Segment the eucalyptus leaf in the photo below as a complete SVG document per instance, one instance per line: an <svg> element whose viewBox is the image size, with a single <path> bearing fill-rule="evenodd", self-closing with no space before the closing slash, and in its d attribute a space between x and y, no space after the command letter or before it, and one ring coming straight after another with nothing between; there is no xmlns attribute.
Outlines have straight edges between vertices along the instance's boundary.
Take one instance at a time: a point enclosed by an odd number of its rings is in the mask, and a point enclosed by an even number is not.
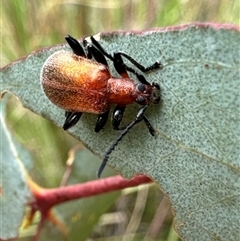
<svg viewBox="0 0 240 241"><path fill-rule="evenodd" d="M11 134L6 125L4 116L5 104L6 100L0 102L0 122L1 132L0 151L1 155L0 166L0 221L0 239L6 240L12 238L18 237L18 231L23 219L25 207L28 202L32 199L32 197L27 185L23 163L30 162L31 158L29 151L24 148L17 142L13 138Z"/></svg>
<svg viewBox="0 0 240 241"><path fill-rule="evenodd" d="M115 149L109 160L109 165L129 179L137 173L143 173L151 177L161 188L171 201L176 220L175 227L180 236L185 240L237 240L239 236L240 218L240 187L239 138L240 134L239 95L239 44L240 40L239 27L227 25L205 24L192 24L183 26L140 32L123 32L103 33L98 36L101 44L108 52L124 51L143 65L148 66L157 60L163 64L163 69L145 75L149 82L156 82L160 84L162 97L161 104L157 106L150 106L146 114L156 130L157 136L153 138L143 123L139 123L123 139ZM44 94L40 85L40 72L44 63L49 56L60 49L70 50L66 44L41 50L7 66L1 70L1 90L9 90L19 97L24 106L62 126L64 119L64 111L51 104ZM97 134L93 131L97 116L90 114L84 114L78 124L69 130L71 134L82 141L96 154L103 157L107 149L120 133L113 130L109 121L104 130ZM138 107L134 105L129 107L124 118L124 123L130 122L134 117ZM111 74L116 75L111 63Z"/></svg>

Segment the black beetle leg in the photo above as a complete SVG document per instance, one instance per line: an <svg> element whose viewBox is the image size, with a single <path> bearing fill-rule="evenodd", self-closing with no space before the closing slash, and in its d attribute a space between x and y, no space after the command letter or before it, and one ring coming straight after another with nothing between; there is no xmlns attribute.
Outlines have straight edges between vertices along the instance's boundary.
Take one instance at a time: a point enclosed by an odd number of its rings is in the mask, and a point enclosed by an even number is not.
<svg viewBox="0 0 240 241"><path fill-rule="evenodd" d="M105 125L107 121L109 113L110 110L106 111L105 113L98 115L98 117L95 127L95 132L99 132Z"/></svg>
<svg viewBox="0 0 240 241"><path fill-rule="evenodd" d="M63 129L66 130L74 126L79 120L82 114L82 112L70 112L66 111L65 114L66 119L63 125Z"/></svg>
<svg viewBox="0 0 240 241"><path fill-rule="evenodd" d="M78 41L74 38L69 35L65 37L65 39L69 45L72 49L75 54L79 56L85 57L86 59L86 55L82 47Z"/></svg>
<svg viewBox="0 0 240 241"><path fill-rule="evenodd" d="M125 106L121 106L117 105L116 106L113 111L112 116L112 123L113 129L117 130L121 130L124 128L119 128L119 126L122 120L125 109Z"/></svg>
<svg viewBox="0 0 240 241"><path fill-rule="evenodd" d="M87 51L87 54L88 58L93 57L94 57L94 58L97 62L102 64L106 66L108 66L106 59L102 53L94 46L90 43L85 40L84 39L83 44Z"/></svg>

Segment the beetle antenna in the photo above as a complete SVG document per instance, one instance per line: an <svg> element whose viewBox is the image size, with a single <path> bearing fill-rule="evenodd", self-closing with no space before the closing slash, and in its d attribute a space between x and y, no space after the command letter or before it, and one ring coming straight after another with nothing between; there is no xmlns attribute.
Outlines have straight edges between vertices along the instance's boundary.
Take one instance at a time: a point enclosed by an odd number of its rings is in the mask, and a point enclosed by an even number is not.
<svg viewBox="0 0 240 241"><path fill-rule="evenodd" d="M144 114L148 106L149 105L146 105L141 108L137 114L137 115L133 121L129 124L126 127L121 133L118 137L112 144L106 153L104 158L98 170L97 174L98 178L100 177L102 172L106 165L108 160L111 153L122 139L132 127L144 119Z"/></svg>

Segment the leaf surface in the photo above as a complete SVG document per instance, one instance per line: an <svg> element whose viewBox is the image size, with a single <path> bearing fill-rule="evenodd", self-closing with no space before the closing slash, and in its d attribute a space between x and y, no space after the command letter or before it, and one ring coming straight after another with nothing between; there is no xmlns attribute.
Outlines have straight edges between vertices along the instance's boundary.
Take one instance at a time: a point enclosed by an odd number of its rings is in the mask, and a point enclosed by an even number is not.
<svg viewBox="0 0 240 241"><path fill-rule="evenodd" d="M1 131L0 152L1 154L0 167L0 221L1 225L0 230L0 239L8 239L13 238L18 236L18 229L22 222L23 217L26 204L31 200L31 195L26 182L24 168L22 162L29 163L31 159L30 153L16 142L12 137L10 132L7 127L4 118L4 109L5 101L0 101L0 121Z"/></svg>

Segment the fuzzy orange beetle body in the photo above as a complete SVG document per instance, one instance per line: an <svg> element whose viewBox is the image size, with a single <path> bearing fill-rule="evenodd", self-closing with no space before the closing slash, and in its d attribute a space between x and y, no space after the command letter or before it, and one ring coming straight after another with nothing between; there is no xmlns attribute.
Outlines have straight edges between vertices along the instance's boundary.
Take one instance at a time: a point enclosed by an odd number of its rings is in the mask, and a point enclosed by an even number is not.
<svg viewBox="0 0 240 241"><path fill-rule="evenodd" d="M110 74L106 66L75 55L75 54L65 51L58 51L49 57L49 58L45 63L42 73L42 86L45 93L49 100L59 107L67 111L74 112L87 112L97 114L105 113L109 108L108 96L109 96L107 87Z"/></svg>
<svg viewBox="0 0 240 241"><path fill-rule="evenodd" d="M137 123L143 120L146 124L151 134L154 135L154 129L145 115L145 112L149 104L153 103L157 104L160 100L160 89L159 85L155 83L151 84L147 82L144 76L138 73L132 68L123 63L122 56L123 56L133 63L136 67L145 72L155 69L160 68L161 64L157 62L146 68L141 65L136 61L126 54L122 52L116 52L113 56L107 53L95 39L91 37L92 44L84 40L83 43L85 50L81 46L78 41L70 36L67 36L66 39L73 51L73 53L64 50L56 52L47 59L43 66L41 73L41 82L43 90L50 101L66 111L66 119L63 127L65 130L75 125L80 118L83 112L98 114L98 119L94 130L98 132L103 128L108 118L109 111L112 104L115 104L116 106L113 112L112 121L113 128L117 130L122 130L120 135L108 150L101 166L98 172L99 177L112 151L125 134ZM135 119L130 124L123 128L119 127L126 106L135 102L143 106L139 111ZM122 78L115 77L111 76L105 56L112 60L115 68ZM127 71L132 72L140 82L136 82L129 77ZM96 61L90 60L93 56Z"/></svg>

